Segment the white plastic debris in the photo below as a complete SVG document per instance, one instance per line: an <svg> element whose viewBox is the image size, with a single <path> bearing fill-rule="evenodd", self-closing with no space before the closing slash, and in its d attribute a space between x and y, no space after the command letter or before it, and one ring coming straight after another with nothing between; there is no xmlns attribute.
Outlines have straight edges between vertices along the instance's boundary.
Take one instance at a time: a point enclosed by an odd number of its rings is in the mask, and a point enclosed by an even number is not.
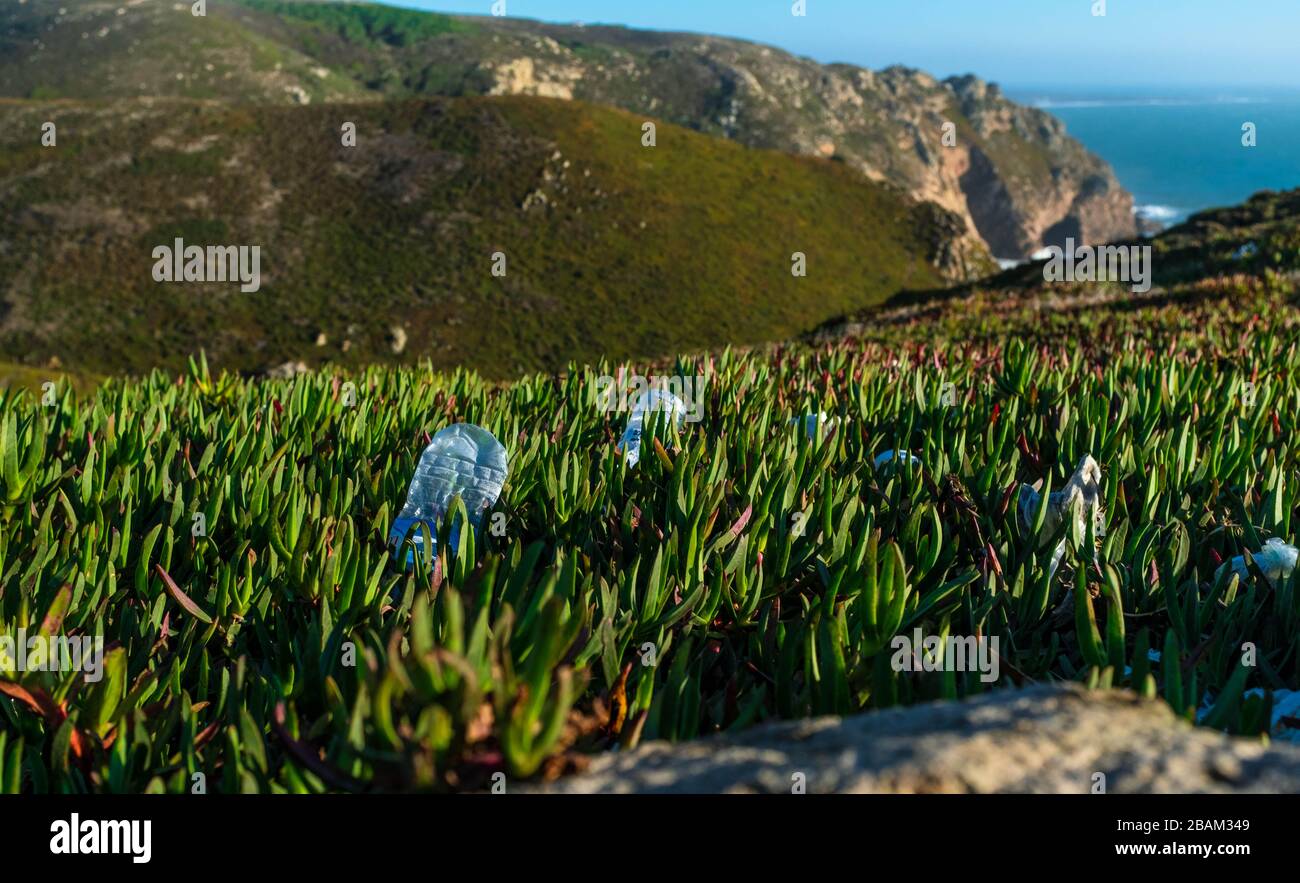
<svg viewBox="0 0 1300 883"><path fill-rule="evenodd" d="M647 415L663 411L671 414L676 426L680 430L687 415L687 408L680 398L665 389L654 388L644 391L638 398L618 446L624 453L625 462L630 469L639 463L641 438L644 431Z"/></svg>
<svg viewBox="0 0 1300 883"><path fill-rule="evenodd" d="M911 454L905 449L901 450L892 450L886 451L876 457L874 461L874 465L875 469L879 470L885 465L894 461L904 461L910 465L920 465L921 462L919 458Z"/></svg>
<svg viewBox="0 0 1300 883"><path fill-rule="evenodd" d="M1300 719L1300 691L1278 689L1272 691L1272 703L1270 726L1270 735L1272 739L1300 744L1300 728L1288 722ZM1196 723L1203 723L1213 709L1213 704L1207 692L1196 712ZM1243 699L1254 696L1263 697L1265 691L1261 688L1253 688L1242 692Z"/></svg>
<svg viewBox="0 0 1300 883"><path fill-rule="evenodd" d="M1289 577L1296 567L1298 552L1296 547L1275 537L1268 540L1260 551L1252 556L1256 564L1269 580L1274 584ZM1237 574L1242 583L1250 577L1244 554L1225 562L1216 572L1216 580L1220 574L1229 569Z"/></svg>
<svg viewBox="0 0 1300 883"><path fill-rule="evenodd" d="M830 417L823 411L818 413L791 417L789 423L792 427L802 424L809 439L815 441L820 427L824 433L828 434L837 428L840 422L838 417Z"/></svg>
<svg viewBox="0 0 1300 883"><path fill-rule="evenodd" d="M1039 535L1041 545L1053 535L1069 512L1074 512L1077 526L1082 530L1086 529L1088 517L1093 519L1094 531L1097 537L1104 535L1104 513L1101 503L1100 483L1101 477L1100 467L1091 455L1085 455L1080 461L1076 470L1065 487L1049 496L1043 527ZM1032 486L1022 484L1019 492L1018 513L1022 527L1027 530L1031 528L1041 500L1041 482ZM1066 551L1066 540L1062 539L1054 551L1049 575L1053 577Z"/></svg>
<svg viewBox="0 0 1300 883"><path fill-rule="evenodd" d="M1149 649L1147 653L1147 657L1150 662L1157 664L1161 663L1162 657L1161 651ZM1132 666L1125 666L1124 675L1126 677L1130 676L1132 672Z"/></svg>
<svg viewBox="0 0 1300 883"><path fill-rule="evenodd" d="M456 495L463 500L471 522L476 528L481 522L483 515L498 500L508 473L508 457L504 446L487 430L471 424L456 424L439 431L424 450L410 484L406 501L390 532L389 541L396 546L414 529L413 542L422 546L423 538L417 526L427 524L436 546L436 530ZM406 562L409 567L415 558L408 550ZM429 550L428 557L436 550Z"/></svg>
<svg viewBox="0 0 1300 883"><path fill-rule="evenodd" d="M1270 734L1273 739L1300 744L1300 727L1291 722L1300 720L1300 691L1279 689L1272 692L1272 708ZM1263 695L1263 690L1258 687L1245 691L1244 696Z"/></svg>

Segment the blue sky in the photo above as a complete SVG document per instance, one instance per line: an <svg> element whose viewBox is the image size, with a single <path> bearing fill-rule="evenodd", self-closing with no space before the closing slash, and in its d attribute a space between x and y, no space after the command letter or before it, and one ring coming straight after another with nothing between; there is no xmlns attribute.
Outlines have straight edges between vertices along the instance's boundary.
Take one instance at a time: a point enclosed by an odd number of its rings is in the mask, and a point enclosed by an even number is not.
<svg viewBox="0 0 1300 883"><path fill-rule="evenodd" d="M1092 16L1093 0L807 0L807 17L793 18L790 0L507 0L508 15L561 22L614 23L638 27L723 34L768 43L826 62L841 61L877 68L900 62L942 76L971 72L1011 87L1066 86L1085 91L1091 88L1196 86L1222 88L1271 86L1300 88L1300 0L1108 0L1105 18ZM467 14L488 14L493 0L386 0L393 5Z"/></svg>

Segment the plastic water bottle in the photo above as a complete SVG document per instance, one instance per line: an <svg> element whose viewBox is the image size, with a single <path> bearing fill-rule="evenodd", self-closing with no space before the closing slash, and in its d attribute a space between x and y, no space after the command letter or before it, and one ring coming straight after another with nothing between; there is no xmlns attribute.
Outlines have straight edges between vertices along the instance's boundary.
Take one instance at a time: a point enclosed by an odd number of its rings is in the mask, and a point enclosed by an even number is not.
<svg viewBox="0 0 1300 883"><path fill-rule="evenodd" d="M896 464L901 462L913 466L917 466L921 465L920 459L905 449L901 450L892 450L886 451L876 457L873 462L874 468L880 470L884 467L892 463Z"/></svg>
<svg viewBox="0 0 1300 883"><path fill-rule="evenodd" d="M670 412L677 428L681 428L687 414L687 407L676 395L664 389L654 388L646 391L639 396L619 445L623 451L626 464L630 469L639 463L641 438L644 431L647 415L661 411Z"/></svg>
<svg viewBox="0 0 1300 883"><path fill-rule="evenodd" d="M423 547L423 536L418 525L426 524L436 547L436 532L453 499L459 495L464 503L472 526L479 527L484 513L498 500L508 472L508 457L504 446L487 430L471 424L456 424L439 431L423 452L409 487L406 501L390 532L389 543L399 548L409 533L414 544ZM405 563L409 567L414 563L414 553L408 550ZM459 524L453 528L451 543L455 545ZM436 549L427 550L426 561L436 553Z"/></svg>
<svg viewBox="0 0 1300 883"><path fill-rule="evenodd" d="M1252 555L1257 566L1270 582L1277 583L1288 578L1296 568L1300 553L1295 546L1285 543L1282 539L1275 537L1269 539L1260 550ZM1235 557L1222 565L1216 572L1216 576L1228 569L1236 573L1240 581L1244 583L1251 576L1244 555Z"/></svg>

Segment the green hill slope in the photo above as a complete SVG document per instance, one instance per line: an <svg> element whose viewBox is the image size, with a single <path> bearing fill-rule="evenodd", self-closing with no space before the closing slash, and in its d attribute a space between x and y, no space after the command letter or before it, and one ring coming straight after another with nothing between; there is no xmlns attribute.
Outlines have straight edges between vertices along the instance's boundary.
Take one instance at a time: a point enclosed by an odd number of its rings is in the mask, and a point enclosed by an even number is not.
<svg viewBox="0 0 1300 883"><path fill-rule="evenodd" d="M122 0L118 3L89 0L9 0L0 6L0 96L39 99L63 98L90 99L159 96L251 102L288 102L338 100L367 94L369 90L349 75L334 72L291 46L290 32L264 19L261 28L250 28L231 14L238 8L230 3L209 2L206 17L192 16L191 3L168 0Z"/></svg>
<svg viewBox="0 0 1300 883"><path fill-rule="evenodd" d="M429 358L438 366L468 365L495 377L607 356L618 358L788 337L833 316L881 301L898 290L931 288L942 283L932 263L945 241L944 218L832 161L795 158L661 124L655 148L642 147L642 117L580 103L516 97L286 107L175 101L115 101L98 104L15 102L0 105L0 359L99 373L183 365L189 354L204 347L215 365L261 371L289 360L345 362ZM257 293L241 293L233 283L156 283L152 250L177 238L199 246L260 246L262 285ZM57 147L41 147L38 135L45 120L57 124ZM791 255L806 254L808 277L793 277ZM341 146L343 123L357 124L357 146ZM506 276L493 276L493 254L505 254Z"/></svg>
<svg viewBox="0 0 1300 883"><path fill-rule="evenodd" d="M998 88L971 75L939 80L921 71L895 66L878 72L845 64L825 65L770 47L733 39L602 26L553 25L510 16L448 16L364 3L208 0L206 17L192 16L189 3L82 0L30 0L0 8L0 96L85 98L157 96L300 104L345 99L514 94L573 99L620 108L754 146L810 156L834 156L874 180L893 182L917 199L937 202L966 222L968 254L981 240L999 257L1022 257L1068 238L1099 243L1134 235L1132 201L1107 165L1070 137L1061 121L1040 110L1009 102ZM955 125L956 143L942 144L944 128ZM962 261L956 259L948 269L955 277Z"/></svg>
<svg viewBox="0 0 1300 883"><path fill-rule="evenodd" d="M1229 299L1244 302L1266 293L1293 305L1300 286L1300 189L1259 192L1240 205L1205 210L1149 239L1134 240L1123 245L1150 248L1150 291L1135 292L1131 281L1063 282L1045 280L1047 261L1028 262L977 282L937 291L901 292L882 305L875 305L829 321L812 331L814 337L837 338L846 334L872 338L901 323L923 322L933 327L970 324L972 317L998 317L984 331L986 341L1009 335L1024 338L1031 327L1030 339L1061 332L1061 323L1073 322L1072 316L1104 305L1117 310L1139 310L1167 304L1195 305L1203 300ZM1026 313L1040 318L1028 322Z"/></svg>

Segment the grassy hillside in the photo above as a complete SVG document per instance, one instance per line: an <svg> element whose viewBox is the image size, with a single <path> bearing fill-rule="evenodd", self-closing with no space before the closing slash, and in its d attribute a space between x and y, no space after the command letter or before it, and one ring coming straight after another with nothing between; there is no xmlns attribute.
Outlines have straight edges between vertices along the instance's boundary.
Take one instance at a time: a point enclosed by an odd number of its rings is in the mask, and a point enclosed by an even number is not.
<svg viewBox="0 0 1300 883"><path fill-rule="evenodd" d="M1166 280L1185 280L1220 274L1300 273L1300 189L1279 192L1267 191L1258 193L1242 204L1199 212L1183 223L1164 232L1155 241L1160 270Z"/></svg>
<svg viewBox="0 0 1300 883"><path fill-rule="evenodd" d="M274 26L259 34L230 16L233 5L214 0L206 17L193 17L190 4L162 0L103 2L96 0L15 0L0 5L0 96L44 100L60 98L96 99L161 96L277 103L353 99L369 91L348 75L331 71L278 37Z"/></svg>
<svg viewBox="0 0 1300 883"><path fill-rule="evenodd" d="M1180 714L1234 734L1265 734L1273 691L1299 688L1300 575L1271 581L1252 568L1243 581L1219 566L1276 538L1294 542L1300 496L1296 414L1300 414L1300 322L1284 299L1240 293L1152 308L1124 304L1047 324L1037 313L891 326L879 338L684 361L660 370L708 377L701 419L627 469L614 445L627 416L597 408L598 376L615 371L609 363L497 387L471 374L381 368L272 382L213 377L202 367L134 382L112 381L88 399L63 390L52 408L25 394L0 396L0 632L108 636L104 678L0 670L0 792L188 791L199 772L212 792L483 789L498 771L517 781L572 770L592 753L656 738L682 740L774 719L871 709L1063 679L1162 697ZM439 560L406 574L393 567L383 542L428 433L463 420L492 429L511 457L498 533L463 530L453 551L443 524ZM1018 521L1017 484L1045 480L1058 489L1085 453L1100 462L1105 538ZM993 684L973 672L900 671L890 639L917 629L927 636L996 636L1002 665ZM814 440L788 422L820 410L837 421ZM916 467L872 466L884 450L914 451ZM1241 665L1243 642L1256 646L1257 665ZM1066 543L1061 570L1050 573L1056 542Z"/></svg>
<svg viewBox="0 0 1300 883"><path fill-rule="evenodd" d="M606 356L618 358L785 338L834 315L884 299L900 289L934 287L942 283L931 262L944 240L942 219L835 162L793 158L661 124L655 148L642 147L641 117L579 103L529 98L464 99L292 107L163 101L121 101L102 104L11 102L0 105L0 357L37 366L55 358L69 369L103 373L183 366L187 355L204 347L215 365L257 371L291 360L361 364L377 360L429 358L436 366L467 365L497 377ZM247 295L231 284L159 284L152 279L152 250L180 236L190 245L260 245L262 288ZM38 139L44 121L57 124L58 146L42 147ZM793 252L807 254L807 278L791 275ZM341 126L356 123L357 147L342 147ZM492 275L496 252L506 254L505 278ZM395 335L408 341L400 357L391 349Z"/></svg>
<svg viewBox="0 0 1300 883"><path fill-rule="evenodd" d="M1119 244L1151 248L1151 292L1134 299L1130 283L1045 282L1045 261L1029 262L976 282L932 292L900 292L884 304L872 306L826 322L814 331L815 336L871 333L871 328L915 320L969 322L972 315L990 316L1021 312L1028 306L1041 315L1043 323L1052 324L1060 313L1073 314L1105 302L1154 304L1176 302L1184 298L1218 297L1226 294L1247 298L1262 293L1293 299L1300 287L1300 190L1259 192L1241 205L1205 210L1156 236Z"/></svg>
<svg viewBox="0 0 1300 883"><path fill-rule="evenodd" d="M1130 199L1106 164L1069 136L1060 121L1041 111L1009 102L995 86L968 76L939 81L923 72L896 66L877 72L848 65L823 65L774 48L722 37L642 31L618 27L553 25L510 16L447 16L374 4L285 0L209 0L207 17L193 17L188 3L154 2L122 5L91 0L33 0L0 8L0 96L31 98L179 97L290 104L437 96L518 94L576 99L623 109L753 146L812 156L835 156L872 179L893 182L917 199L934 201L963 218L968 240L948 264L950 275L967 279L973 256L986 245L1004 258L1028 254L1067 235L1102 242L1134 233ZM944 125L956 124L959 142L951 148L939 143Z"/></svg>

